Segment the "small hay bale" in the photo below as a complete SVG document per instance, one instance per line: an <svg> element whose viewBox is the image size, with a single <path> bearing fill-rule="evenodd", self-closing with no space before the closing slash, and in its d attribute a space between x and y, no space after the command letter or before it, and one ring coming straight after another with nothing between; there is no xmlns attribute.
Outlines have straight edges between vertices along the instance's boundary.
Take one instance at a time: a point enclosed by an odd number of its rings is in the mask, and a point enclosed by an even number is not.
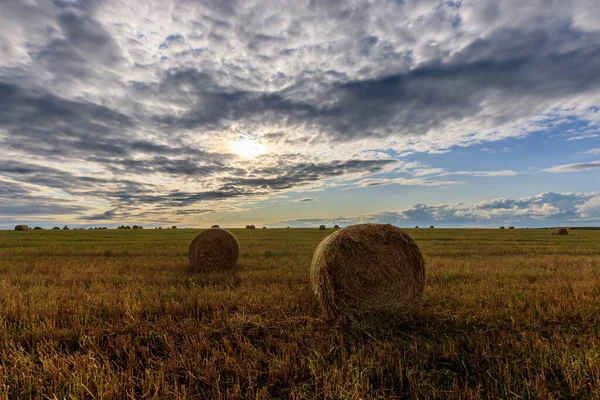
<svg viewBox="0 0 600 400"><path fill-rule="evenodd" d="M313 289L327 316L334 319L342 315L366 312L394 312L413 302L422 296L425 280L425 267L422 253L411 237L395 226L384 224L362 224L343 228L326 237L319 245L314 253L311 268L311 280Z"/></svg>
<svg viewBox="0 0 600 400"><path fill-rule="evenodd" d="M552 235L568 235L568 230L564 228L556 228L552 230Z"/></svg>
<svg viewBox="0 0 600 400"><path fill-rule="evenodd" d="M189 246L189 258L192 268L197 271L227 270L235 267L239 254L239 243L233 234L226 230L219 228L212 228L203 231L194 237Z"/></svg>
<svg viewBox="0 0 600 400"><path fill-rule="evenodd" d="M320 225L319 228L319 230L326 230L326 226L324 225Z"/></svg>
<svg viewBox="0 0 600 400"><path fill-rule="evenodd" d="M262 229L267 229L267 227L265 226L263 226Z"/></svg>
<svg viewBox="0 0 600 400"><path fill-rule="evenodd" d="M419 226L415 226L415 229L419 229Z"/></svg>
<svg viewBox="0 0 600 400"><path fill-rule="evenodd" d="M506 228L504 226L500 226L499 228L500 230L504 230Z"/></svg>
<svg viewBox="0 0 600 400"><path fill-rule="evenodd" d="M14 230L17 231L28 231L29 229L28 225L18 225L16 226L15 226Z"/></svg>
<svg viewBox="0 0 600 400"><path fill-rule="evenodd" d="M340 226L336 224L335 226L334 224L334 229L340 229Z"/></svg>
<svg viewBox="0 0 600 400"><path fill-rule="evenodd" d="M509 230L513 230L516 228L513 226L509 226L508 228Z"/></svg>
<svg viewBox="0 0 600 400"><path fill-rule="evenodd" d="M177 226L172 226L171 229L177 229Z"/></svg>
<svg viewBox="0 0 600 400"><path fill-rule="evenodd" d="M428 227L431 229L434 229L434 226L433 225Z"/></svg>

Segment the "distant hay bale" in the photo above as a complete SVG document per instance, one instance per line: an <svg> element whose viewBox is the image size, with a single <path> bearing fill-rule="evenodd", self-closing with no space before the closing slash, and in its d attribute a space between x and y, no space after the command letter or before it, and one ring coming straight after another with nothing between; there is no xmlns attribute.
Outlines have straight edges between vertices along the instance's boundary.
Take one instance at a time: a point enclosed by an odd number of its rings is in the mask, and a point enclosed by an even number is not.
<svg viewBox="0 0 600 400"><path fill-rule="evenodd" d="M552 235L567 235L569 234L567 229L563 228L554 228L552 231Z"/></svg>
<svg viewBox="0 0 600 400"><path fill-rule="evenodd" d="M319 228L319 230L326 230L326 226L324 225L320 225Z"/></svg>
<svg viewBox="0 0 600 400"><path fill-rule="evenodd" d="M504 226L500 226L499 228L500 230L504 230L506 228Z"/></svg>
<svg viewBox="0 0 600 400"><path fill-rule="evenodd" d="M428 227L431 229L434 229L434 226L433 225Z"/></svg>
<svg viewBox="0 0 600 400"><path fill-rule="evenodd" d="M513 226L509 226L508 228L509 230L513 230L516 228Z"/></svg>
<svg viewBox="0 0 600 400"><path fill-rule="evenodd" d="M233 234L226 230L219 228L212 228L203 231L194 237L189 246L189 258L192 268L197 271L227 270L235 267L239 254L239 243Z"/></svg>
<svg viewBox="0 0 600 400"><path fill-rule="evenodd" d="M262 229L267 229L267 227L265 226L263 226Z"/></svg>
<svg viewBox="0 0 600 400"><path fill-rule="evenodd" d="M171 229L177 229L177 226L172 226Z"/></svg>
<svg viewBox="0 0 600 400"><path fill-rule="evenodd" d="M22 224L24 225L19 225L15 226L14 230L17 231L28 231L29 229L28 225L26 225Z"/></svg>
<svg viewBox="0 0 600 400"><path fill-rule="evenodd" d="M334 229L340 229L340 226L336 224L335 226L334 224Z"/></svg>
<svg viewBox="0 0 600 400"><path fill-rule="evenodd" d="M419 226L415 226L415 229L419 229Z"/></svg>
<svg viewBox="0 0 600 400"><path fill-rule="evenodd" d="M220 228L220 226L218 225L212 225L211 228Z"/></svg>
<svg viewBox="0 0 600 400"><path fill-rule="evenodd" d="M422 296L425 280L425 269L424 260L420 250L411 237L395 226L385 224L361 224L347 227L336 231L324 239L314 252L311 268L311 280L313 289L328 318L336 318L344 314L351 314L363 312L393 312L401 309Z"/></svg>
<svg viewBox="0 0 600 400"><path fill-rule="evenodd" d="M287 229L290 229L290 226L287 226Z"/></svg>

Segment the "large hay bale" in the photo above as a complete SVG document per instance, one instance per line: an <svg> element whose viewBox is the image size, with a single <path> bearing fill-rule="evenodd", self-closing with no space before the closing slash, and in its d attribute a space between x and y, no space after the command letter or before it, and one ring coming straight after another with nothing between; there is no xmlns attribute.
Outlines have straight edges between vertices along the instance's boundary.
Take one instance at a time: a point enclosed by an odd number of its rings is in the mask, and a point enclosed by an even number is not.
<svg viewBox="0 0 600 400"><path fill-rule="evenodd" d="M326 230L326 226L324 225L320 225L319 228L319 230Z"/></svg>
<svg viewBox="0 0 600 400"><path fill-rule="evenodd" d="M398 228L388 224L364 224L346 227L336 231L324 239L316 249L312 259L311 274L312 288L329 318L336 318L343 314L384 311L389 312L397 311L422 296L425 279L424 259L418 247L411 237Z"/></svg>
<svg viewBox="0 0 600 400"><path fill-rule="evenodd" d="M568 230L564 228L556 228L552 230L552 235L568 235Z"/></svg>
<svg viewBox="0 0 600 400"><path fill-rule="evenodd" d="M509 230L513 230L516 228L513 226L509 226L508 228Z"/></svg>
<svg viewBox="0 0 600 400"><path fill-rule="evenodd" d="M226 230L219 228L212 228L203 231L196 235L189 246L189 257L192 268L197 271L226 270L235 267L239 254L239 243L233 234Z"/></svg>
<svg viewBox="0 0 600 400"><path fill-rule="evenodd" d="M17 231L28 231L29 229L28 225L18 225L16 226L15 226L14 230Z"/></svg>

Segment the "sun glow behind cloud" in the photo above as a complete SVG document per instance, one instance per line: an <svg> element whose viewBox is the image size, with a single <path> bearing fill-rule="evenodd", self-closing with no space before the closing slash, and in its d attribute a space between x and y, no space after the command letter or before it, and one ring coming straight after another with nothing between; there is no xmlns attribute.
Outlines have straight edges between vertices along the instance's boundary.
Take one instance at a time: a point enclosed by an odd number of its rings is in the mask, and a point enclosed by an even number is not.
<svg viewBox="0 0 600 400"><path fill-rule="evenodd" d="M251 159L263 154L267 153L267 147L255 139L251 137L243 137L239 139L230 143L230 146L233 152L239 156L246 159Z"/></svg>

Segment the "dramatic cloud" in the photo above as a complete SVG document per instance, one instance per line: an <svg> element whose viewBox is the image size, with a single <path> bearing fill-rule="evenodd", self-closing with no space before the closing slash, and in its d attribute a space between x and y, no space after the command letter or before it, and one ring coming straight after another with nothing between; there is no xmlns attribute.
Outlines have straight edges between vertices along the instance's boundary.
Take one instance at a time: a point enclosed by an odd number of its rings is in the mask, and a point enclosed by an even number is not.
<svg viewBox="0 0 600 400"><path fill-rule="evenodd" d="M441 177L510 177L521 172L479 166L471 168L412 167L403 159L409 155L439 155L463 148L546 131L577 121L581 128L564 132L564 140L585 140L600 135L600 25L594 16L599 7L594 1L420 1L317 1L283 2L267 0L236 1L56 0L52 1L0 1L0 181L22 199L16 206L8 194L0 200L3 214L108 221L131 217L154 222L172 216L180 221L218 212L247 210L282 192L334 187L376 188L385 185L444 187L458 183ZM549 167L550 173L598 168L597 162Z"/></svg>

